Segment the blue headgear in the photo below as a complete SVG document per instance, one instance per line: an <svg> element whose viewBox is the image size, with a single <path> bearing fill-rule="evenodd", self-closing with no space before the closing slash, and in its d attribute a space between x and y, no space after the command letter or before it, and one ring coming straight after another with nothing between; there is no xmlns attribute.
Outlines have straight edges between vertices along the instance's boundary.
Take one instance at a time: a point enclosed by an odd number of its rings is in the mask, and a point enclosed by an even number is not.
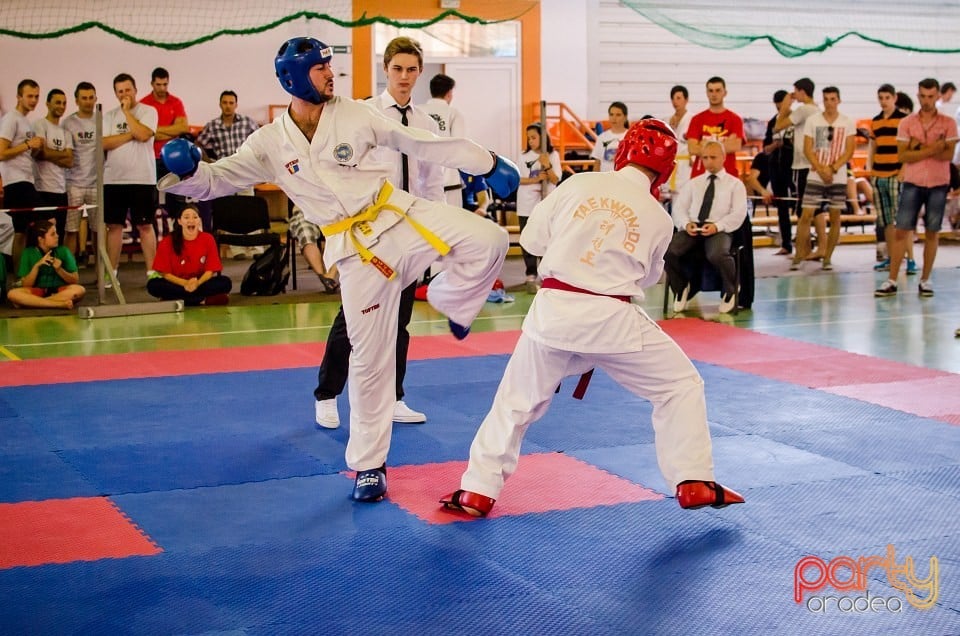
<svg viewBox="0 0 960 636"><path fill-rule="evenodd" d="M277 76L282 86L288 93L314 104L320 104L325 100L314 86L309 77L310 68L318 64L327 64L332 58L332 49L315 38L305 37L297 37L289 40L282 45L275 58L275 67Z"/></svg>

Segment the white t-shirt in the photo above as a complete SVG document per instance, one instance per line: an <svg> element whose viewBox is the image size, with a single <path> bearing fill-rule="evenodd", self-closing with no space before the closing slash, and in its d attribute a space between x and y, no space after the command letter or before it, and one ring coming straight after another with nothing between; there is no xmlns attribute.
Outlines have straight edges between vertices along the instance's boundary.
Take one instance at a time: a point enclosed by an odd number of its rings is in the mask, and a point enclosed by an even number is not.
<svg viewBox="0 0 960 636"><path fill-rule="evenodd" d="M790 119L794 126L794 150L792 168L793 170L809 169L811 166L804 154L803 147L803 132L805 128L805 123L810 116L820 113L819 107L813 103L801 103L791 112Z"/></svg>
<svg viewBox="0 0 960 636"><path fill-rule="evenodd" d="M35 183L36 178L35 174L36 166L30 151L24 152L9 160L0 162L0 178L5 186L20 182ZM26 117L14 108L0 119L0 138L7 139L10 143L11 148L24 143L35 135L32 127Z"/></svg>
<svg viewBox="0 0 960 636"><path fill-rule="evenodd" d="M542 189L541 182L519 185L516 196L518 216L529 216L534 207L538 203L557 187L549 182L544 182L546 190ZM519 171L521 178L536 177L540 172L539 151L531 150L523 153L520 158ZM560 175L560 158L558 152L555 150L550 153L549 158L551 169L555 174Z"/></svg>
<svg viewBox="0 0 960 636"><path fill-rule="evenodd" d="M94 117L84 118L79 117L78 113L74 113L63 120L63 128L72 136L74 151L74 166L66 171L66 180L68 184L84 187L94 186L96 182L96 142L95 133L96 125Z"/></svg>
<svg viewBox="0 0 960 636"><path fill-rule="evenodd" d="M36 190L40 192L57 193L66 193L66 169L57 165L53 161L39 160L37 164L37 171ZM44 138L46 148L57 151L62 151L73 148L73 143L71 135L67 133L63 127L44 118L34 124L35 134Z"/></svg>
<svg viewBox="0 0 960 636"><path fill-rule="evenodd" d="M616 133L609 129L599 135L590 157L601 162L600 169L601 172L614 171L614 161L620 142L626 134L626 130L620 133Z"/></svg>
<svg viewBox="0 0 960 636"><path fill-rule="evenodd" d="M106 153L104 168L104 183L113 185L130 184L156 184L156 166L153 142L153 137L145 141L132 140ZM130 132L126 117L121 108L117 107L103 115L103 136L107 137ZM155 108L138 103L132 110L133 116L142 124L154 132L157 128L158 114Z"/></svg>
<svg viewBox="0 0 960 636"><path fill-rule="evenodd" d="M843 155L846 149L846 141L848 137L856 135L856 127L854 122L848 117L840 113L833 123L828 122L820 112L808 118L805 123L803 137L799 142L801 146L805 145L805 139L810 136L813 140L813 148L821 164L833 164ZM847 180L846 168L842 168L834 174L832 184L846 184ZM815 171L811 170L808 176L808 183L824 183ZM795 137L795 144L798 143Z"/></svg>

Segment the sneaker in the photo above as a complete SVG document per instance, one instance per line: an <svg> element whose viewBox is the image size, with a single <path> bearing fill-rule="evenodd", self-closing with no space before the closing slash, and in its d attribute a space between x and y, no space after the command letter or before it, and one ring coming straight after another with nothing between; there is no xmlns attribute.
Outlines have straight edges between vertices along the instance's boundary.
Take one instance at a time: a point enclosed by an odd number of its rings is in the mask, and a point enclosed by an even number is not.
<svg viewBox="0 0 960 636"><path fill-rule="evenodd" d="M914 259L907 259L907 263L906 272L907 275L914 275L918 273L916 263Z"/></svg>
<svg viewBox="0 0 960 636"><path fill-rule="evenodd" d="M921 280L918 286L919 295L923 297L930 297L934 296L934 291L932 285L929 281Z"/></svg>
<svg viewBox="0 0 960 636"><path fill-rule="evenodd" d="M833 269L830 259L826 258L824 258L822 262L822 267L821 265L822 270L827 271L832 271Z"/></svg>
<svg viewBox="0 0 960 636"><path fill-rule="evenodd" d="M688 283L680 294L674 301L673 309L675 313L683 312L686 308L689 302L689 294L692 286Z"/></svg>
<svg viewBox="0 0 960 636"><path fill-rule="evenodd" d="M532 294L536 294L539 288L536 277L534 276L527 276L525 282L525 288L526 292Z"/></svg>
<svg viewBox="0 0 960 636"><path fill-rule="evenodd" d="M888 271L890 266L890 258L886 258L874 265L874 271Z"/></svg>
<svg viewBox="0 0 960 636"><path fill-rule="evenodd" d="M874 292L875 297L884 297L896 295L897 291L897 287L894 281L888 279L881 284Z"/></svg>
<svg viewBox="0 0 960 636"><path fill-rule="evenodd" d="M340 423L336 398L324 400L317 400L315 404L315 419L318 427L330 429L335 429L339 427Z"/></svg>
<svg viewBox="0 0 960 636"><path fill-rule="evenodd" d="M801 265L802 259L795 257L791 260L790 271L795 271L799 270Z"/></svg>
<svg viewBox="0 0 960 636"><path fill-rule="evenodd" d="M398 400L395 404L393 419L394 422L407 423L422 423L426 422L426 414L412 410L407 406L403 400Z"/></svg>
<svg viewBox="0 0 960 636"><path fill-rule="evenodd" d="M722 296L721 302L719 306L719 313L724 314L730 313L734 309L735 305L735 294L729 293Z"/></svg>

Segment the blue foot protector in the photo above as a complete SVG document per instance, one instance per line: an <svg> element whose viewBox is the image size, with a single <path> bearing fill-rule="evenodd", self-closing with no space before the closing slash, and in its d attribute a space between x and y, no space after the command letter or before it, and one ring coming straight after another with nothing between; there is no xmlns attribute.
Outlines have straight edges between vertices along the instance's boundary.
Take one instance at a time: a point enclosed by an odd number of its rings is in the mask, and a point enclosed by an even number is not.
<svg viewBox="0 0 960 636"><path fill-rule="evenodd" d="M464 327L453 321L448 319L449 327L451 332L457 340L462 340L466 338L470 331L470 327L468 326Z"/></svg>
<svg viewBox="0 0 960 636"><path fill-rule="evenodd" d="M386 467L384 465L378 468L362 471L358 471L352 496L355 501L366 502L376 502L381 500L385 496L387 488L386 473Z"/></svg>

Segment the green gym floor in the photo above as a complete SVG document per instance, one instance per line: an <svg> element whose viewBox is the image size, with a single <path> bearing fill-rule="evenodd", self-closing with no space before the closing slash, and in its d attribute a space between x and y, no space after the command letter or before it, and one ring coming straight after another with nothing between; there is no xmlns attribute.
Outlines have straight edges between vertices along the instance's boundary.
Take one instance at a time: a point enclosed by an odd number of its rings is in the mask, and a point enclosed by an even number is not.
<svg viewBox="0 0 960 636"><path fill-rule="evenodd" d="M773 248L756 248L756 299L752 309L723 317L717 313L718 293L703 293L684 315L722 323L857 353L953 372L960 372L960 357L953 333L960 324L960 280L956 274L960 259L960 244L942 244L933 278L936 294L932 299L918 297L916 276L900 275L900 293L894 298L874 299L873 290L886 276L873 272L874 245L840 245L834 259L835 271L822 273L815 263L806 264L801 272L788 272L786 258L775 256ZM246 304L234 293L235 302L227 307L193 308L180 313L80 320L74 313L45 312L35 317L26 312L15 318L0 319L0 357L4 360L51 358L145 351L207 349L323 341L338 307L338 297L319 294L312 290L319 285L301 262L299 269L300 289L260 304ZM476 331L517 330L532 297L522 290L522 263L519 257L510 256L502 276L516 301L508 304L488 304L472 328ZM417 303L411 327L412 335L446 334L446 320L424 303ZM662 286L651 289L643 305L654 319L662 319ZM230 267L241 273L247 264L231 262ZM131 263L124 266L139 273L142 264Z"/></svg>

